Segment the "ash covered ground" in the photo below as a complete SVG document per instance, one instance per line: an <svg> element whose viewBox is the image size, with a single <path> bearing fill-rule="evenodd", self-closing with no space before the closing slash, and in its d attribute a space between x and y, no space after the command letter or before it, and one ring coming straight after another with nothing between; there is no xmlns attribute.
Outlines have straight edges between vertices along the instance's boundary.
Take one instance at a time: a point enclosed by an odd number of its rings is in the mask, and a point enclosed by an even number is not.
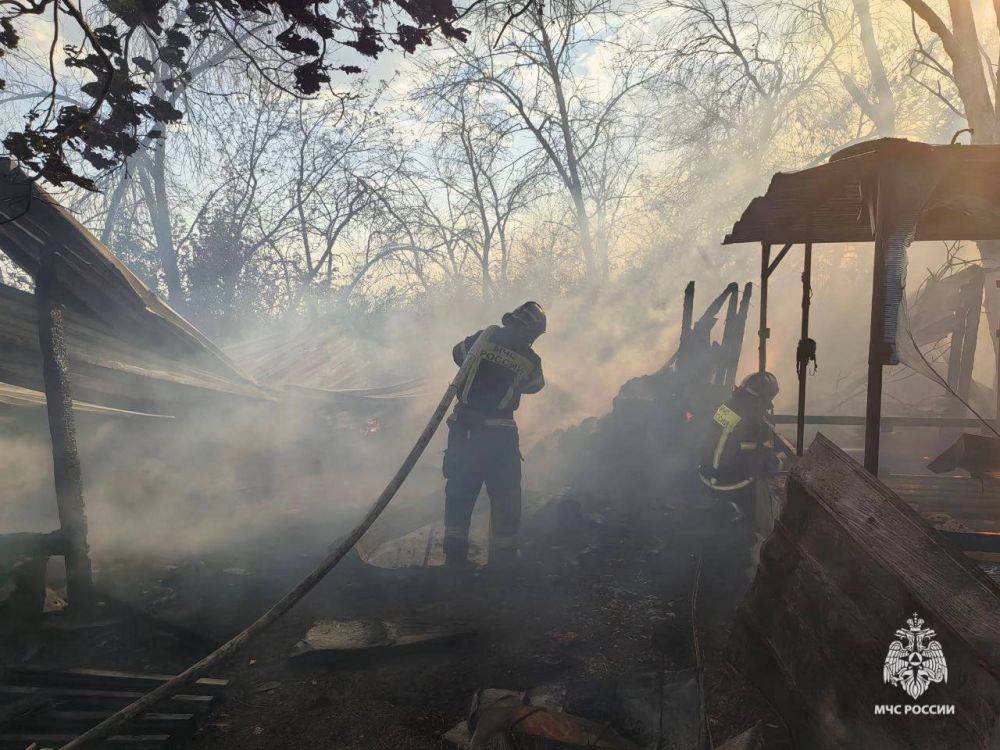
<svg viewBox="0 0 1000 750"><path fill-rule="evenodd" d="M730 623L747 584L748 547L734 526L711 507L698 489L689 449L697 429L660 390L670 384L661 377L630 383L610 415L544 440L527 456L526 473L544 475L526 494L521 563L512 571L478 568L458 572L438 566L381 569L353 554L285 618L212 675L232 680L221 706L197 731L192 748L289 748L310 745L351 748L439 748L444 734L466 717L473 694L482 687L521 690L555 684L565 688L565 710L641 741L642 733L621 710L621 694L649 675L696 670L695 630L704 670L704 707L712 740L717 744L762 721L771 747L783 746L781 724L725 659ZM209 557L127 561L101 572L115 584L114 598L131 606L108 626L34 636L30 666L81 667L164 673L177 672L250 622L313 566L317 531L291 523L237 549ZM422 627L458 627L473 634L455 642L409 649L385 649L357 656L290 658L315 622L333 619L416 623ZM691 713L691 702L673 710Z"/></svg>

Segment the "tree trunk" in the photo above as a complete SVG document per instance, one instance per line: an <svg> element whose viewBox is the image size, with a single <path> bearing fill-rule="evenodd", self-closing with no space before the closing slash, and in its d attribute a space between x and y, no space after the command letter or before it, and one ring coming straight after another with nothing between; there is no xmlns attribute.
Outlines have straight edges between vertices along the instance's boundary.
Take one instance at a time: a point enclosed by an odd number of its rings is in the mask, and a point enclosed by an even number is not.
<svg viewBox="0 0 1000 750"><path fill-rule="evenodd" d="M954 43L948 51L952 61L956 85L963 103L969 125L974 131L973 140L978 143L991 144L997 143L997 128L996 115L983 65L974 15L970 0L948 0L952 21Z"/></svg>
<svg viewBox="0 0 1000 750"><path fill-rule="evenodd" d="M50 254L35 278L35 291L38 310L38 331L52 450L55 487L58 512L64 542L68 600L73 609L88 608L93 602L92 568L87 543L87 524L69 374L69 366L64 333L63 310L60 300L54 260Z"/></svg>
<svg viewBox="0 0 1000 750"><path fill-rule="evenodd" d="M588 279L593 282L603 280L607 273L606 265L599 263L596 257L591 227L585 199L566 98L562 85L561 74L553 52L544 17L544 5L540 2L535 18L540 35L546 60L546 70L552 82L559 113L559 122L564 142L566 162L566 170L570 178L567 187L571 195L574 208L575 219L580 237L581 251Z"/></svg>
<svg viewBox="0 0 1000 750"><path fill-rule="evenodd" d="M122 200L129 178L127 171L123 171L119 176L119 181L112 193L110 197L108 206L105 216L105 220L101 232L100 241L103 245L107 246L110 241L121 204Z"/></svg>
<svg viewBox="0 0 1000 750"><path fill-rule="evenodd" d="M172 226L165 174L165 135L154 141L152 159L147 155L144 161L144 173L140 182L148 208L153 228L157 251L170 305L182 313L187 306L179 269L178 256L172 235Z"/></svg>
<svg viewBox="0 0 1000 750"><path fill-rule="evenodd" d="M873 121L879 136L890 137L895 135L896 127L896 106L893 92L882 59L874 31L869 0L853 0L854 9L859 20L860 37L868 68L869 68L874 95L872 106Z"/></svg>
<svg viewBox="0 0 1000 750"><path fill-rule="evenodd" d="M476 206L477 217L481 225L482 239L482 246L480 250L481 284L481 295L484 300L489 299L492 286L490 263L493 229L490 224L487 214L480 181L477 161L474 147L470 139L467 135L464 108L462 114L462 124L463 128L461 138L472 181L472 188Z"/></svg>

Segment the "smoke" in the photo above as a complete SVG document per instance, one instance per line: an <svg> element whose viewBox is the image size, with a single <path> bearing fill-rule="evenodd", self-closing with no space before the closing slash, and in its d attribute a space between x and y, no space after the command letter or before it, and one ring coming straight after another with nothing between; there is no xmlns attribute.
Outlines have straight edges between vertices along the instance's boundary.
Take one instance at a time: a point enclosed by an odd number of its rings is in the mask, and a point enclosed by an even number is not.
<svg viewBox="0 0 1000 750"><path fill-rule="evenodd" d="M524 454L548 434L606 413L624 381L660 369L677 346L684 278L664 273L653 275L625 274L601 287L549 298L528 292L490 303L450 300L419 310L389 312L327 324L321 321L284 323L266 334L294 343L278 379L264 384L362 388L422 379L401 398L341 398L330 402L289 395L276 404L207 399L204 406L170 419L114 418L81 415L78 421L91 540L96 555L197 556L241 549L277 534L298 534L304 546L317 550L336 539L363 511L397 467L456 370L450 353L455 342L500 319L503 312L530 297L538 299L548 311L548 331L535 343L547 378L542 393L524 397L518 416ZM808 410L851 414L860 407L848 387L865 373L871 253L867 246L822 246L815 248L811 332L818 343L819 367L808 379ZM41 409L16 420L19 432L3 434L3 493L11 499L0 513L0 531L46 530L57 527L48 440ZM795 248L771 278L769 363L783 385L775 409L792 414L795 404L794 350L799 336L801 254ZM433 517L441 511L443 488L440 465L445 440L442 428L388 513L389 527L403 517ZM741 376L756 368L756 320L759 291L755 290L740 369ZM697 280L696 315L723 287L714 268ZM754 248L717 248L714 252L749 269L732 280L744 282L758 256ZM914 270L940 253L939 245L914 248L910 286L922 279ZM243 365L268 370L267 357ZM525 466L526 482L532 483L532 465Z"/></svg>
<svg viewBox="0 0 1000 750"><path fill-rule="evenodd" d="M523 451L551 432L606 411L623 381L661 367L677 341L680 289L622 278L601 288L553 298L529 292L492 302L452 300L418 310L396 311L329 321L293 321L234 337L233 356L249 350L258 359L238 361L245 369L269 374L261 383L280 391L286 386L357 389L421 379L399 398L320 397L319 391L286 390L276 403L207 396L197 408L176 412L173 419L77 415L91 546L96 560L129 557L171 558L223 554L265 542L271 536L297 535L303 547L317 552L337 538L361 514L396 469L456 371L450 351L457 341L499 320L503 312L530 297L540 300L549 315L548 332L536 342L548 382L541 394L524 397L519 415ZM0 516L0 533L58 527L48 436L42 409L15 411L16 430L3 433L0 481L7 502ZM440 514L444 486L440 468L445 436L442 428L399 495L387 520L390 526L404 516ZM246 343L262 337L296 344L281 351L281 360ZM172 404L164 403L158 411L170 412Z"/></svg>

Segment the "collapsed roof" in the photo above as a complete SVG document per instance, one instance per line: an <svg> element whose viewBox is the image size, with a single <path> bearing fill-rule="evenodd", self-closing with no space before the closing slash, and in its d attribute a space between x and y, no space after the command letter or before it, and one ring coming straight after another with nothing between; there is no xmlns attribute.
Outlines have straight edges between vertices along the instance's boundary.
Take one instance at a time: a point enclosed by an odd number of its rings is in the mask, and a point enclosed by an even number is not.
<svg viewBox="0 0 1000 750"><path fill-rule="evenodd" d="M358 375L343 364L353 359L345 355L343 337L317 337L314 329L297 336L274 335L235 349L246 370L152 292L122 262L40 186L25 175L11 157L0 158L0 248L22 270L34 277L47 253L57 253L56 273L66 313L66 335L77 410L108 415L159 413L177 414L200 403L202 398L234 396L260 402L294 399L318 400L339 409L417 395L418 380L385 387L343 389L342 375ZM36 406L45 403L35 298L28 293L0 284L0 407Z"/></svg>
<svg viewBox="0 0 1000 750"><path fill-rule="evenodd" d="M45 393L0 382L0 416L6 410L14 408L20 409L25 407L37 409L43 409L46 405ZM74 409L77 413L92 414L108 417L172 418L168 415L152 414L98 405L82 401L74 400Z"/></svg>
<svg viewBox="0 0 1000 750"><path fill-rule="evenodd" d="M236 363L257 380L283 392L287 397L349 408L358 405L375 406L382 402L415 397L425 393L426 380L420 378L410 379L385 386L371 387L366 385L372 381L373 358L364 352L353 335L342 327L325 321L316 321L293 331L282 330L265 334L227 347L226 352Z"/></svg>
<svg viewBox="0 0 1000 750"><path fill-rule="evenodd" d="M247 378L226 367L208 353L203 357L170 355L157 346L137 344L124 339L103 322L77 309L69 308L65 315L66 339L72 374L74 397L92 404L120 409L159 412L165 409L173 413L179 408L196 406L203 395L228 395L261 400L274 400L268 392ZM34 295L0 284L0 382L37 392L37 397L44 403L41 358L38 335L37 310Z"/></svg>
<svg viewBox="0 0 1000 750"><path fill-rule="evenodd" d="M178 400L190 402L193 393L209 391L263 399L272 397L234 365L220 349L161 300L46 191L22 172L13 158L0 158L0 248L19 268L34 277L47 254L56 254L55 270L66 312L67 340L74 381L74 395L97 406L158 411L165 403L175 407ZM23 389L43 391L36 307L33 295L8 287L0 287L0 352L0 382ZM6 400L7 405L22 405L38 399L18 392Z"/></svg>
<svg viewBox="0 0 1000 750"><path fill-rule="evenodd" d="M66 306L87 313L122 340L154 346L169 353L198 358L205 368L225 377L251 383L217 347L192 325L159 299L107 248L41 187L22 172L13 158L0 158L0 248L23 270L34 277L47 253L58 253L56 272Z"/></svg>
<svg viewBox="0 0 1000 750"><path fill-rule="evenodd" d="M1000 146L968 145L935 145L892 138L883 138L849 147L835 153L826 164L796 172L775 174L764 196L754 198L724 240L724 244L758 242L775 244L804 243L872 242L874 238L872 206L876 202L880 180L902 171L917 175L934 187L921 212L916 228L915 240L1000 240Z"/></svg>

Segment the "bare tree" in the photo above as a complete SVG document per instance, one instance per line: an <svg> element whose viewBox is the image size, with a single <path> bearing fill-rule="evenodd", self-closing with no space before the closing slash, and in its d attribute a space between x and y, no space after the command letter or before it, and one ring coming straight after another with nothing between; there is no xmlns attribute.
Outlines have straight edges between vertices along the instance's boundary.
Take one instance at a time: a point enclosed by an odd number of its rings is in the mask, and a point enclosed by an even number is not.
<svg viewBox="0 0 1000 750"><path fill-rule="evenodd" d="M600 236L593 227L596 208L588 163L606 142L625 130L640 127L644 120L629 109L640 89L655 77L648 57L615 36L622 19L615 4L608 0L544 3L532 0L517 15L495 24L487 14L480 17L482 35L498 35L495 42L455 49L449 76L455 87L472 87L499 95L505 102L511 121L532 140L569 200L586 278L598 283L608 275L607 236ZM601 72L605 79L598 87L596 77L580 70L594 48L607 52L614 62Z"/></svg>
<svg viewBox="0 0 1000 750"><path fill-rule="evenodd" d="M917 67L930 75L934 84L924 83L924 87L956 115L964 118L972 132L972 141L981 144L1000 144L1000 115L998 111L998 90L1000 67L997 45L978 29L976 17L971 0L947 0L951 25L923 0L903 0L914 15L913 33L916 40L915 62ZM990 280L1000 279L1000 241L982 241L977 243L986 268L991 272ZM986 294L986 308L995 347L1000 348L996 333L1000 324L1000 301L997 294ZM918 18L935 36L940 47L922 39L917 23ZM993 3L995 31L1000 29L1000 4ZM941 50L946 60L939 59Z"/></svg>
<svg viewBox="0 0 1000 750"><path fill-rule="evenodd" d="M832 7L824 0L820 0L814 4L803 8L804 13L814 14L826 32L832 44L841 46L844 51L853 50L838 28L846 23L856 28L860 54L844 54L832 57L829 63L855 105L871 122L877 135L884 137L894 136L896 132L897 109L896 94L883 58L883 51L878 42L870 0L851 0L850 13L843 13ZM882 29L884 36L892 29Z"/></svg>
<svg viewBox="0 0 1000 750"><path fill-rule="evenodd" d="M424 68L430 82L415 91L414 100L423 103L429 131L436 134L430 152L425 160L425 179L442 194L453 196L449 204L457 214L458 240L477 261L480 292L484 300L494 296L509 282L512 245L517 217L526 210L543 176L544 159L533 149L516 148L514 144L519 128L518 123L478 88L452 78L453 67L433 64Z"/></svg>

